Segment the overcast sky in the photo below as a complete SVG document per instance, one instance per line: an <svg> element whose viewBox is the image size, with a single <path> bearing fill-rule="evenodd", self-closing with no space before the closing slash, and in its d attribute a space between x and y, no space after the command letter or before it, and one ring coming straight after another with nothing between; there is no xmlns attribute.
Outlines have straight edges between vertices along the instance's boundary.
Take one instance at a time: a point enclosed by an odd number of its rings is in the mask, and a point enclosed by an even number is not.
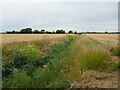
<svg viewBox="0 0 120 90"><path fill-rule="evenodd" d="M63 29L67 31L70 30L81 32L82 31L118 31L118 3L116 2L6 2L8 3L4 3L2 7L2 30L0 31L16 30L20 30L23 28L31 27L31 28L40 30L43 29L47 30L48 31L53 31L57 29Z"/></svg>

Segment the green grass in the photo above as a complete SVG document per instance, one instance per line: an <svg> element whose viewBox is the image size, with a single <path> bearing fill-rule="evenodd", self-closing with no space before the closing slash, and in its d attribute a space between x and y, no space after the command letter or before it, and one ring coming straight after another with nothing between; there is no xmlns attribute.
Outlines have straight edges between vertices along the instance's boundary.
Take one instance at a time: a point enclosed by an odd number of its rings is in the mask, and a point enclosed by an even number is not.
<svg viewBox="0 0 120 90"><path fill-rule="evenodd" d="M88 69L86 70L91 69L95 69L102 68L103 69L107 67L107 63L109 59L110 61L110 56L107 54L101 51L97 50L95 51L90 51L84 52L78 57L79 59L79 67L82 69Z"/></svg>
<svg viewBox="0 0 120 90"><path fill-rule="evenodd" d="M15 88L22 88L20 87L25 88L30 87L30 78L31 80L30 76L28 76L26 72L20 72L20 73L16 71L15 73L14 71L14 75L13 84L16 84L14 85L18 87Z"/></svg>
<svg viewBox="0 0 120 90"><path fill-rule="evenodd" d="M60 59L66 58L67 55L68 57L72 54L69 51L69 47L71 43L74 39L73 37L68 37L68 40L67 40L63 43L56 45L47 53L43 56L39 56L36 48L30 45L24 47L18 51L15 51L14 55L13 53L13 62L5 65L3 68L3 75L5 79L3 81L6 81L4 82L3 82L3 86L6 87L13 87L18 88L20 87L25 88L29 87L38 88L38 87L40 88L49 87L49 88L54 86L55 87L66 87L70 86L69 80L65 80L64 76L62 72L67 67L64 63L69 61L62 62L62 60ZM26 78L25 81L24 83L24 78ZM16 71L13 71L17 69L17 73ZM8 66L8 67L5 66L9 65ZM46 66L46 67L43 66L47 65ZM8 72L9 72L11 73L7 73ZM9 78L8 75L10 76ZM9 82L10 80L10 84ZM68 84L69 82L69 86ZM9 68L10 67L12 68ZM61 74L58 74L59 73Z"/></svg>

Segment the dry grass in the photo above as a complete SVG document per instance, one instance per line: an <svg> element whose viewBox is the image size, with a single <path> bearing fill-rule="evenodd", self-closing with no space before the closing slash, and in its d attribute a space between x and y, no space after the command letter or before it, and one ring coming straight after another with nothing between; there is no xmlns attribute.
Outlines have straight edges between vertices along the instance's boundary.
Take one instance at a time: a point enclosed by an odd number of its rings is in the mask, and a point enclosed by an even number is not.
<svg viewBox="0 0 120 90"><path fill-rule="evenodd" d="M73 44L77 45L75 46L80 48L75 50L77 53L75 54L74 61L75 65L72 68L74 72L74 73L73 75L70 73L71 74L70 77L73 77L74 81L74 82L71 86L71 88L102 88L117 88L118 86L118 72L116 71L105 71L105 69L98 70L90 69L92 70L87 70L82 73L81 72L76 66L80 64L84 65L84 61L87 67L93 68L95 63L99 63L96 65L96 69L102 67L102 69L105 65L103 65L102 61L104 61L105 57L103 58L104 54L105 56L109 56L105 58L108 59L107 62L114 62L111 60L112 56L109 53L108 49L106 48L108 44L108 41L110 41L111 46L112 44L116 44L117 46L117 40L116 39L117 35L114 35L114 33L112 37L110 33L109 35L103 34L84 34L80 36L76 43ZM112 68L111 64L107 64L109 65L106 65ZM93 62L90 65L89 61ZM99 67L98 64L102 64ZM76 77L74 74L75 74L76 72ZM115 38L112 38L113 36ZM116 42L116 43L112 43L115 42ZM109 38L110 36L111 38ZM100 60L100 63L99 62ZM74 75L74 78L73 76Z"/></svg>
<svg viewBox="0 0 120 90"><path fill-rule="evenodd" d="M112 47L114 47L118 46L118 37L120 34L85 34L88 36L93 39L95 39L104 44L109 45Z"/></svg>
<svg viewBox="0 0 120 90"><path fill-rule="evenodd" d="M87 34L85 35L92 39L94 39L103 44L104 46L104 48L105 50L110 52L111 54L110 50L111 51L112 48L113 50L116 49L118 50L119 44L119 40L118 42L120 34ZM114 56L112 56L113 61L118 61L118 57Z"/></svg>
<svg viewBox="0 0 120 90"><path fill-rule="evenodd" d="M89 70L85 72L84 71L80 79L75 81L74 84L71 85L71 88L97 88L95 87L100 88L118 88L118 72L106 73L108 72L104 73L106 72L99 72L91 70Z"/></svg>

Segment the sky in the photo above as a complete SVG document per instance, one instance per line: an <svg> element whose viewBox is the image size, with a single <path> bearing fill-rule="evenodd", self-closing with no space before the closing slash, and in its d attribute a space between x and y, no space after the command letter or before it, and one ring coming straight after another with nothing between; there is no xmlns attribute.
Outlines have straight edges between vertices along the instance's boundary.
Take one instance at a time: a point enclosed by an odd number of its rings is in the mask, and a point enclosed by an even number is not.
<svg viewBox="0 0 120 90"><path fill-rule="evenodd" d="M51 2L43 1L39 2L31 0L28 2L29 1L23 2L25 1L15 2L14 0L11 2L5 2L2 4L1 13L0 11L1 18L0 18L2 22L1 22L2 27L0 30L2 32L15 30L18 31L22 29L23 28L27 28L29 27L33 29L34 30L39 30L44 29L47 31L54 31L58 29L62 29L66 31L72 30L75 31L79 32L92 31L97 31L95 32L104 31L118 31L118 3L116 2L79 2L75 1L57 2Z"/></svg>

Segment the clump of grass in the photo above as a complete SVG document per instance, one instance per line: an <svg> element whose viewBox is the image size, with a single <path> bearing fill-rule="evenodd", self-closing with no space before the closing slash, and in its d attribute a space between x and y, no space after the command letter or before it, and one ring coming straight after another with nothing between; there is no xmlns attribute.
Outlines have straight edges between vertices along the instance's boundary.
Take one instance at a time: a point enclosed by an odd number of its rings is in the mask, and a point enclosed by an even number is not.
<svg viewBox="0 0 120 90"><path fill-rule="evenodd" d="M87 37L80 37L80 39L79 39L74 47L76 46L76 51L77 51L75 55L75 60L74 65L75 63L74 67L76 64L79 69L80 70L84 71L85 70L89 70L93 69L98 70L103 69L107 69L107 65L110 63L108 63L111 59L111 58L110 54L106 51L104 49L103 45L99 43L95 40L91 39Z"/></svg>
<svg viewBox="0 0 120 90"><path fill-rule="evenodd" d="M120 56L120 47L115 47L117 48L111 48L110 52L115 56Z"/></svg>
<svg viewBox="0 0 120 90"><path fill-rule="evenodd" d="M101 69L99 68L104 69L106 68L108 64L108 60L110 60L110 55L109 55L106 53L102 51L94 50L96 51L92 50L94 51L88 51L84 52L81 54L80 55L78 58L79 60L79 66L81 70L82 70L86 69L84 70L88 69L86 70L91 69Z"/></svg>
<svg viewBox="0 0 120 90"><path fill-rule="evenodd" d="M25 71L20 72L16 71L15 70L14 75L13 84L15 84L15 87L20 88L25 88L30 87L30 78L31 80L30 75L29 77Z"/></svg>

